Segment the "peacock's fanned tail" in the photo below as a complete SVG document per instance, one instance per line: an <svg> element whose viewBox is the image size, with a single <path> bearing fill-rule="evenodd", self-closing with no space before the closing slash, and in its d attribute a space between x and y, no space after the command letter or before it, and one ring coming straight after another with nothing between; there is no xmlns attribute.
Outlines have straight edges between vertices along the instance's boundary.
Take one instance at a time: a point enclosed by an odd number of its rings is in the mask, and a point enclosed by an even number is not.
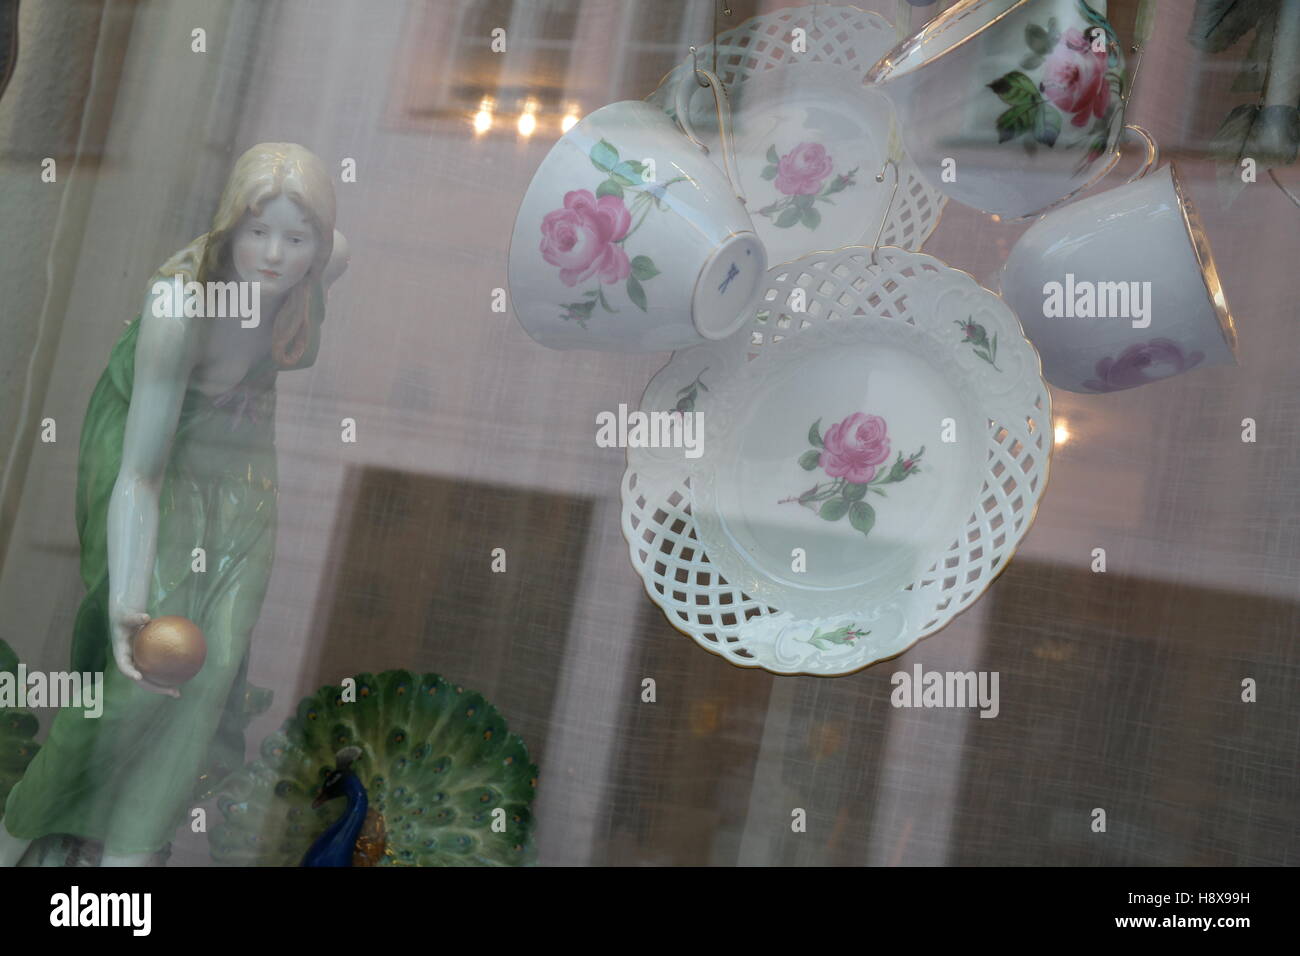
<svg viewBox="0 0 1300 956"><path fill-rule="evenodd" d="M382 815L387 841L381 865L519 865L534 862L531 807L538 771L530 762L523 740L511 733L499 712L479 694L451 684L438 675L389 671L356 675L356 702L344 702L342 686L326 686L300 703L297 714L261 744L261 758L232 775L219 787L218 804L225 819L209 833L213 858L221 864L295 866L312 842L343 813L344 802L335 800L314 811L311 802L338 749L353 744L364 752L353 767L368 792L371 807Z"/></svg>

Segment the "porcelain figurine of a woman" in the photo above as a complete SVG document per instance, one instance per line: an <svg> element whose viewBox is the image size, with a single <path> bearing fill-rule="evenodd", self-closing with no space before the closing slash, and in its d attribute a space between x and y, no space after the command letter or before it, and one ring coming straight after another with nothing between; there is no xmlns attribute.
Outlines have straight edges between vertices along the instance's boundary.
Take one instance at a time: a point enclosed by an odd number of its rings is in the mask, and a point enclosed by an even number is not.
<svg viewBox="0 0 1300 956"><path fill-rule="evenodd" d="M234 722L242 748L242 725L238 720L250 639L268 585L276 531L277 477L274 437L275 380L278 372L310 366L317 354L327 286L346 269L346 247L336 230L333 186L319 158L296 144L264 143L237 159L209 231L170 258L153 278L142 311L119 338L89 403L80 441L76 510L86 596L75 620L71 670L105 672L103 713L97 720L72 707L59 712L44 745L8 798L0 823L0 865L16 865L34 839L57 833L102 845L102 865L145 865L169 843L177 827L188 820L198 780L211 769L210 752ZM207 658L198 674L178 690L153 684L135 667L130 642L139 626L161 615L180 615L196 623L206 636ZM261 308L257 325L245 318L185 315L174 305L156 309L156 299L177 274L185 281L257 283ZM195 548L202 548L206 567L195 571Z"/></svg>

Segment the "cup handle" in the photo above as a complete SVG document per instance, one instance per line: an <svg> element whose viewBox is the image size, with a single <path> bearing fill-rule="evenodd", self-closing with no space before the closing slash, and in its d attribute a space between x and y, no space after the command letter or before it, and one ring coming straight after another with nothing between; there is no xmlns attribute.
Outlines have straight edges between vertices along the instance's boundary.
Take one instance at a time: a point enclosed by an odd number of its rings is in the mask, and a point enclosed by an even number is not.
<svg viewBox="0 0 1300 956"><path fill-rule="evenodd" d="M1126 124L1121 131L1121 139L1124 132L1132 131L1142 138L1146 145L1146 155L1141 166L1134 175L1126 181L1131 183L1145 176L1159 160L1159 148L1151 134L1143 128L1134 124ZM1072 195L1082 194L1090 190L1105 178L1118 164L1122 152L1120 143L1117 141L1114 154L1102 169L1087 183Z"/></svg>
<svg viewBox="0 0 1300 956"><path fill-rule="evenodd" d="M1159 162L1159 147L1152 135L1142 127L1135 124L1126 124L1124 130L1134 132L1145 141L1146 149L1146 154L1142 166L1126 181L1131 183L1145 176ZM1118 154L1115 161L1118 162Z"/></svg>
<svg viewBox="0 0 1300 956"><path fill-rule="evenodd" d="M690 141L707 154L710 149L696 134L689 116L689 103L697 77L702 77L701 84L712 89L719 125L719 138L723 161L723 170L739 201L744 204L746 200L740 185L740 177L736 166L729 105L723 84L714 73L694 64L694 50L692 50L692 69L684 71L676 89L675 110L677 123Z"/></svg>

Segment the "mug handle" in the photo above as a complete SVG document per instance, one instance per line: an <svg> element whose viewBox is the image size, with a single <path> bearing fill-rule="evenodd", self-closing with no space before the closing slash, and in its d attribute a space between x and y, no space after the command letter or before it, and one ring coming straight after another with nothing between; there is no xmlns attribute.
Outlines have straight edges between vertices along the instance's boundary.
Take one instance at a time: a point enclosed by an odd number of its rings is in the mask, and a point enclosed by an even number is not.
<svg viewBox="0 0 1300 956"><path fill-rule="evenodd" d="M746 200L740 185L740 177L736 166L729 105L724 85L712 71L698 67L694 62L695 52L692 48L692 69L683 72L677 86L675 104L676 120L682 131L691 142L707 154L710 148L697 136L689 117L689 104L696 77L704 77L700 84L712 89L719 126L719 137L723 160L723 170L733 189L738 200L744 205Z"/></svg>

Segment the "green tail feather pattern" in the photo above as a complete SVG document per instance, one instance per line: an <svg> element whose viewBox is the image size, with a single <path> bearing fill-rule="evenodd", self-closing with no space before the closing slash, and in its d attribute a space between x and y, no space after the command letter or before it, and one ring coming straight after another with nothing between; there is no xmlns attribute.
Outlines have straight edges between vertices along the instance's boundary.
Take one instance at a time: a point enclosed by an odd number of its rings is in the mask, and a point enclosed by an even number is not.
<svg viewBox="0 0 1300 956"><path fill-rule="evenodd" d="M34 740L40 723L30 710L14 708L0 708L0 815L11 790L21 778L40 747ZM0 671L17 675L18 657L4 641L0 640Z"/></svg>
<svg viewBox="0 0 1300 956"><path fill-rule="evenodd" d="M343 702L341 686L327 686L301 702L296 715L262 743L261 758L228 777L218 790L218 805L225 819L209 833L213 860L228 865L296 866L315 839L344 812L344 801L334 800L314 811L310 805L336 754L343 746L356 745L364 752L353 768L367 790L370 806L384 816L388 846L380 866L526 865L535 862L531 808L538 777L523 740L508 731L504 718L481 694L453 685L437 674L392 670L378 675L356 674L356 702ZM493 831L494 809L505 810L505 832Z"/></svg>

